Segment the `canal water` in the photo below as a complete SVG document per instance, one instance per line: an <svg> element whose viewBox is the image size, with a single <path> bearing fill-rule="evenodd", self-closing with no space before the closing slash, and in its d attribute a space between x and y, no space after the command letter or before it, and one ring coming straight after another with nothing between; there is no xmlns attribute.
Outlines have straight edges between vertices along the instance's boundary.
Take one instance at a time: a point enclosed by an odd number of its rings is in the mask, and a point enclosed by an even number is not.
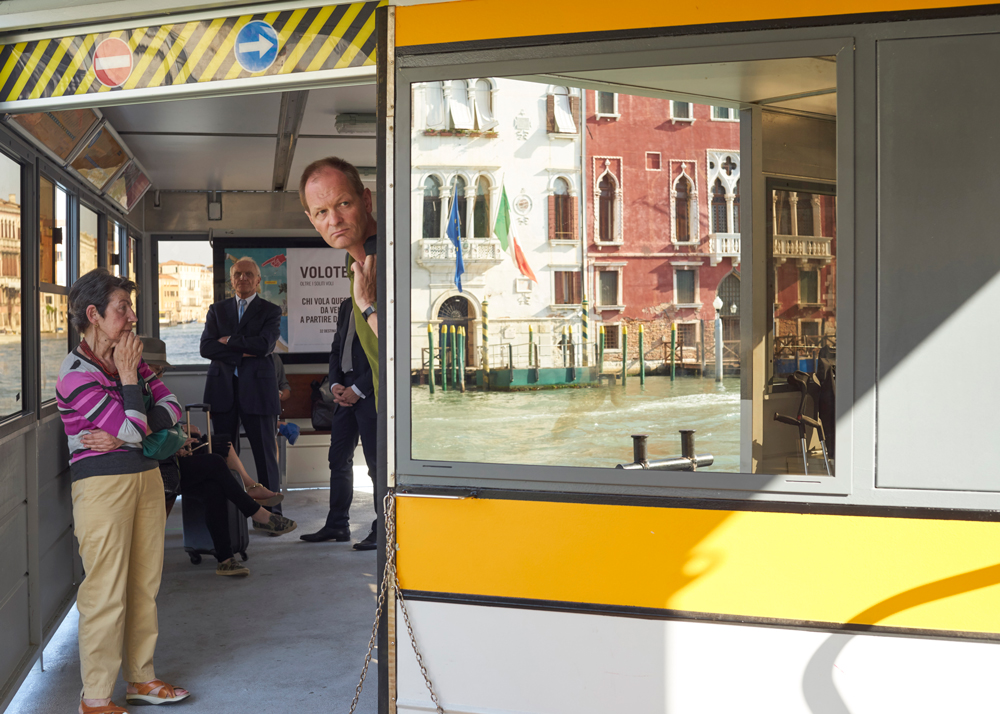
<svg viewBox="0 0 1000 714"><path fill-rule="evenodd" d="M728 376L720 385L711 378L691 377L647 377L645 386L630 375L627 385L521 392L442 392L438 387L432 396L426 384L412 386L412 455L414 459L514 464L610 467L632 461L632 434L647 434L650 459L681 455L679 429L695 429L696 453L712 453L716 459L710 471L739 472L740 378Z"/></svg>

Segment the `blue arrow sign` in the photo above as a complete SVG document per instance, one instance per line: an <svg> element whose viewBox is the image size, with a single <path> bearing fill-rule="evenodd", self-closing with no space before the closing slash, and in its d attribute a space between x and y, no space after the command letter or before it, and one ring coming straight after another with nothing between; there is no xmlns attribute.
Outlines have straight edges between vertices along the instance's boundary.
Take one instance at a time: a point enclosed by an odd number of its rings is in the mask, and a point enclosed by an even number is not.
<svg viewBox="0 0 1000 714"><path fill-rule="evenodd" d="M234 46L234 53L237 61L242 68L249 72L260 72L268 69L277 57L278 45L278 39L276 31L269 23L260 20L250 22L239 31Z"/></svg>

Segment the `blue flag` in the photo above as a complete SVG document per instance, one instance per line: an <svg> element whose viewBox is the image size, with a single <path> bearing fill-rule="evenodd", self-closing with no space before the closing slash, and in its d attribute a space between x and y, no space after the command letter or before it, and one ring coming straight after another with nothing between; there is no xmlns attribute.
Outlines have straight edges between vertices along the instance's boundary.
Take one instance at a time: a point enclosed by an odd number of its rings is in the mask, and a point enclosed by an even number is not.
<svg viewBox="0 0 1000 714"><path fill-rule="evenodd" d="M452 197L451 209L446 232L448 238L454 246L456 250L456 265L454 281L459 292L462 292L461 276L464 271L464 266L460 234L459 211L456 197Z"/></svg>

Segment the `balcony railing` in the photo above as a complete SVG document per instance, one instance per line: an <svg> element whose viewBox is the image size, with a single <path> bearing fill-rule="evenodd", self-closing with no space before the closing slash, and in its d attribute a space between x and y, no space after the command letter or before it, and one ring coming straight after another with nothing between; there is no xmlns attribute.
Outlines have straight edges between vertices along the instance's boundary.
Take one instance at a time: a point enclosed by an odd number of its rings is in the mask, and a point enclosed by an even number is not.
<svg viewBox="0 0 1000 714"><path fill-rule="evenodd" d="M724 258L732 258L734 265L738 265L740 260L741 248L741 238L739 233L717 233L709 235L709 252L711 265L715 266Z"/></svg>
<svg viewBox="0 0 1000 714"><path fill-rule="evenodd" d="M504 255L498 240L493 239L475 238L461 240L462 245L463 261L466 273L473 274L481 274L491 267L502 262ZM429 270L454 265L456 258L456 249L449 239L422 239L417 261L421 265Z"/></svg>
<svg viewBox="0 0 1000 714"><path fill-rule="evenodd" d="M773 257L780 264L790 259L799 261L804 263L810 260L816 260L827 264L832 261L831 243L833 238L827 237L799 236L774 235Z"/></svg>

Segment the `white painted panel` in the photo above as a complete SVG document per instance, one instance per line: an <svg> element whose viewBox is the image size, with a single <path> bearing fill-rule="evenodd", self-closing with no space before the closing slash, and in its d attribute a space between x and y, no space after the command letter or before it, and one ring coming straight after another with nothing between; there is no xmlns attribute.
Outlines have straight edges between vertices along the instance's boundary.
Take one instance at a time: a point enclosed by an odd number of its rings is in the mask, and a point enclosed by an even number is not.
<svg viewBox="0 0 1000 714"><path fill-rule="evenodd" d="M347 135L339 137L326 139L303 138L298 140L289 176L289 188L297 190L299 180L304 169L313 161L329 156L337 156L361 167L374 167L376 163L376 142L374 136L358 135ZM367 186L374 191L376 178L374 174L361 177Z"/></svg>
<svg viewBox="0 0 1000 714"><path fill-rule="evenodd" d="M376 85L366 85L314 90L310 91L300 131L304 135L327 135L336 133L335 120L337 114L376 114Z"/></svg>
<svg viewBox="0 0 1000 714"><path fill-rule="evenodd" d="M155 136L145 135L131 135L126 137L128 146L147 170L156 189L168 190L270 190L272 186L276 138L176 135Z"/></svg>
<svg viewBox="0 0 1000 714"><path fill-rule="evenodd" d="M753 714L884 714L888 712L922 713L995 711L995 689L990 674L1000 668L1000 645L884 636L833 634L767 627L654 620L422 602L408 604L414 629L429 674L443 707L452 714L590 714L631 711L646 714ZM423 712L432 707L399 617L397 667L399 712Z"/></svg>
<svg viewBox="0 0 1000 714"><path fill-rule="evenodd" d="M133 145L128 132L210 133L217 134L276 134L280 110L281 93L268 93L140 104L103 108L103 113L119 133L126 133L123 137L128 145Z"/></svg>

